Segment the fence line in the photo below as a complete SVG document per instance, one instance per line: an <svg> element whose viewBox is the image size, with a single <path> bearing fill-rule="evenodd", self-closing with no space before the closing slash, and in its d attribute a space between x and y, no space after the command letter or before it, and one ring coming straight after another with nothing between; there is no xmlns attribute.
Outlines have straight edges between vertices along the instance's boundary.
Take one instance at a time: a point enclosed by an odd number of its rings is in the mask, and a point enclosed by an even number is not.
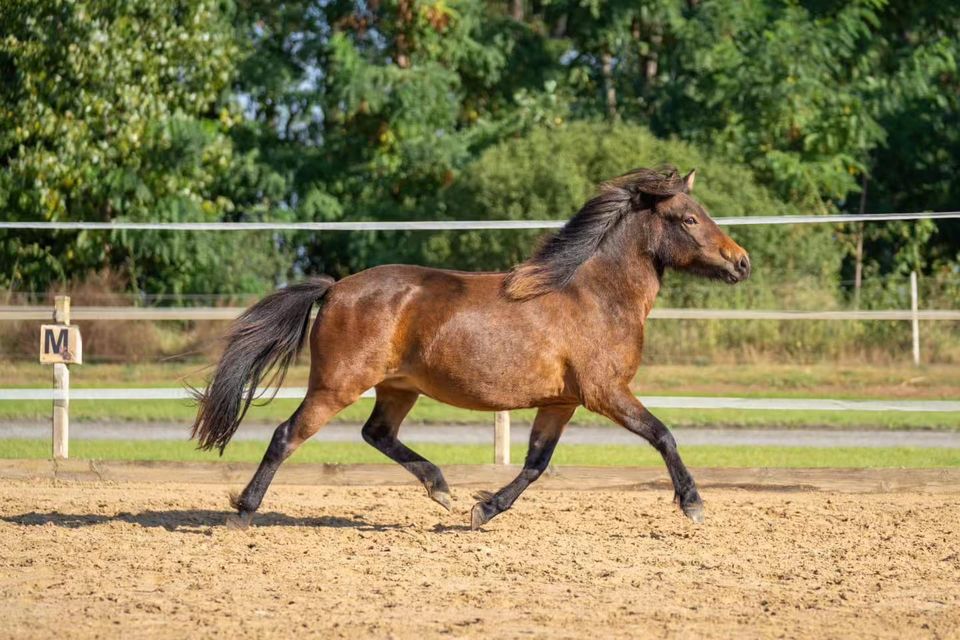
<svg viewBox="0 0 960 640"><path fill-rule="evenodd" d="M807 411L921 412L960 412L960 401L926 401L857 400L792 398L695 397L691 396L637 396L648 408L675 409L729 409L752 410ZM97 388L75 389L69 391L69 400L186 400L192 398L190 390L182 388ZM0 389L0 401L40 401L63 400L67 393L58 390L41 388L23 389ZM307 389L302 387L284 387L276 389L261 389L257 392L266 398L301 399L306 395ZM362 397L371 398L376 396L372 389L365 392Z"/></svg>
<svg viewBox="0 0 960 640"><path fill-rule="evenodd" d="M533 229L552 229L562 227L566 220L495 220L463 221L459 220L425 221L377 221L309 222L288 223L280 222L83 222L8 221L0 222L0 229L69 230L100 230L223 231L395 231L400 230L423 231L504 230ZM906 213L763 216L726 216L713 218L718 225L809 224L892 221L931 219L951 219L960 218L960 211Z"/></svg>
<svg viewBox="0 0 960 640"><path fill-rule="evenodd" d="M827 311L759 310L662 308L652 310L649 317L654 319L719 320L727 319L746 320L905 320L944 321L960 321L960 310L875 310ZM196 321L233 320L245 311L245 307L151 307L147 308L129 307L90 307L73 307L72 318L76 321L107 320L172 321L192 320ZM0 306L0 321L16 321L49 320L51 316L50 306Z"/></svg>
<svg viewBox="0 0 960 640"><path fill-rule="evenodd" d="M89 306L151 306L167 302L181 303L185 301L200 306L211 306L252 304L260 299L263 294L249 293L155 293L111 291L99 293L84 292L83 298ZM795 271L779 272L776 281L763 283L764 290L776 293L782 290L793 292L799 287L805 286L811 277L810 271ZM940 273L922 274L921 293L943 294L942 288L960 285L960 270L955 273ZM45 304L49 299L49 291L23 291L6 291L7 307ZM874 287L910 287L910 275L890 274L864 276L861 285L864 290ZM703 280L688 280L683 283L684 290L696 293L714 291L718 285L714 282ZM841 289L853 289L856 285L856 279L842 279L831 282ZM98 300L106 301L99 304Z"/></svg>

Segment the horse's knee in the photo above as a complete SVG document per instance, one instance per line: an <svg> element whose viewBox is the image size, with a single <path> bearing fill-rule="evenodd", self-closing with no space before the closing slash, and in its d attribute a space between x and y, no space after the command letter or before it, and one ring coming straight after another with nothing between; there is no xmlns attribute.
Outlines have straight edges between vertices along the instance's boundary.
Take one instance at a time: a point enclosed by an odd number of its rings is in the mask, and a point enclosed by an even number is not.
<svg viewBox="0 0 960 640"><path fill-rule="evenodd" d="M676 441L672 433L667 428L663 427L658 434L654 446L660 451L674 451L677 447Z"/></svg>
<svg viewBox="0 0 960 640"><path fill-rule="evenodd" d="M658 451L663 453L675 451L677 446L675 438L665 424L652 414L645 410L643 414L627 425L630 430L644 438Z"/></svg>

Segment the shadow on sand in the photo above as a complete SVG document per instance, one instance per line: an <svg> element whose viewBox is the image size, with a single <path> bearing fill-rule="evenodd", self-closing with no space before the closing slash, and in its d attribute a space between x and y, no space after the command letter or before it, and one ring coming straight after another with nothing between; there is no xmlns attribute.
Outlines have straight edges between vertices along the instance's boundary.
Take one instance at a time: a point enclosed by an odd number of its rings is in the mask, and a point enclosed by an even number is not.
<svg viewBox="0 0 960 640"><path fill-rule="evenodd" d="M432 529L433 532L442 534L447 533L472 532L472 529L470 525L452 525L436 524Z"/></svg>
<svg viewBox="0 0 960 640"><path fill-rule="evenodd" d="M206 533L203 528L225 526L232 513L218 510L172 510L168 511L145 511L138 513L121 512L115 515L48 513L33 512L19 515L0 516L0 521L25 526L41 526L50 524L71 529L113 522L129 523L147 527L157 527L172 531ZM397 524L379 524L366 522L360 519L331 516L311 517L294 517L274 512L265 512L254 516L251 526L352 528L362 531L379 532L404 528Z"/></svg>

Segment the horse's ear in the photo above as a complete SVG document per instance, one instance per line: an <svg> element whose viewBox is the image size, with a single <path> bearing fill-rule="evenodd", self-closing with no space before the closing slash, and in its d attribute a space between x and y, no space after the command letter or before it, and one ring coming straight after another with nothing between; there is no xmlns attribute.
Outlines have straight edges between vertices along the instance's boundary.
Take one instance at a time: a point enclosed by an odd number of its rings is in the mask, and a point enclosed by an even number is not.
<svg viewBox="0 0 960 640"><path fill-rule="evenodd" d="M685 193L691 193L693 189L695 178L696 170L694 169L689 172L683 179L684 186L683 188Z"/></svg>

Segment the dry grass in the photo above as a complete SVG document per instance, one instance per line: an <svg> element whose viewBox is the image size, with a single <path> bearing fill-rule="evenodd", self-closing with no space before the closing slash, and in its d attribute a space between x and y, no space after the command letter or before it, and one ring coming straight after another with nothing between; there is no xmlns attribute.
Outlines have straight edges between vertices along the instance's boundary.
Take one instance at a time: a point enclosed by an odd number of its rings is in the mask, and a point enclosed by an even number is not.
<svg viewBox="0 0 960 640"><path fill-rule="evenodd" d="M189 321L158 322L150 321L94 321L75 321L80 326L86 362L118 362L129 363L158 362L170 358L215 358L220 348L220 338L225 334L228 322L212 321L193 322ZM73 306L92 306L125 307L133 306L133 297L127 293L127 285L123 278L113 272L106 270L90 274L81 280L51 291L43 299L34 303L53 306L55 295L69 295ZM34 360L37 356L37 334L39 321L0 323L0 357L7 360Z"/></svg>

